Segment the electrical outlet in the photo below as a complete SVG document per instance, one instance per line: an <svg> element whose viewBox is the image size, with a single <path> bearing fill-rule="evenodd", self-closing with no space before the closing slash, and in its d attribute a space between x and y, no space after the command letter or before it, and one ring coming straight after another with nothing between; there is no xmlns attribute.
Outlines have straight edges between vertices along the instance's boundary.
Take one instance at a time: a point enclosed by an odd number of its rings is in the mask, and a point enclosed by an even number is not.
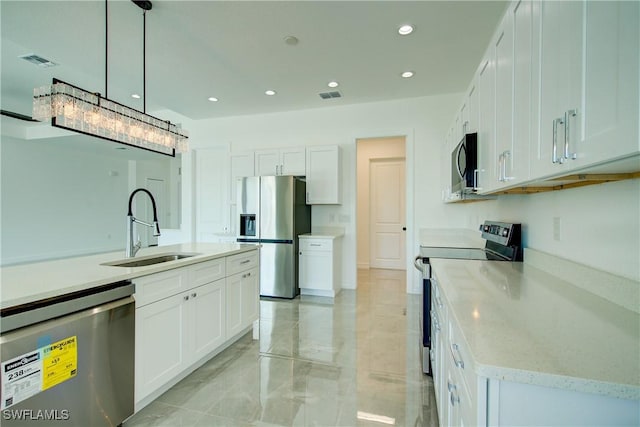
<svg viewBox="0 0 640 427"><path fill-rule="evenodd" d="M553 217L553 237L555 241L560 241L561 225L560 217Z"/></svg>

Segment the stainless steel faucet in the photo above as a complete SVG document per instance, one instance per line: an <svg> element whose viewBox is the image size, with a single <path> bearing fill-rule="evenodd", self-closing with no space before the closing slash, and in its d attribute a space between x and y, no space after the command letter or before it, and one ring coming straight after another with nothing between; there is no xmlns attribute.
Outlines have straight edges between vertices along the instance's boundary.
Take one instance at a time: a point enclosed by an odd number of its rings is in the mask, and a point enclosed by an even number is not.
<svg viewBox="0 0 640 427"><path fill-rule="evenodd" d="M161 235L157 218L157 213L155 200L150 192L143 188L138 188L131 193L128 204L127 225L127 235L126 252L125 256L128 258L134 257L137 252L141 247L141 242L138 236L138 242L134 244L133 225L135 223L141 224L153 228L153 236L159 236ZM134 217L132 213L132 205L133 199L136 193L141 192L147 193L151 200L153 209L153 223L144 222Z"/></svg>

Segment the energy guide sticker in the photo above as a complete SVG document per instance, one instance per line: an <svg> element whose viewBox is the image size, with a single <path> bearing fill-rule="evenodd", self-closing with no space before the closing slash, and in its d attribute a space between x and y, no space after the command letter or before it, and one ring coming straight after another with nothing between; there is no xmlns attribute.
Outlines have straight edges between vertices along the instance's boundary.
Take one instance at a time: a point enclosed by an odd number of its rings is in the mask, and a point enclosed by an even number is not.
<svg viewBox="0 0 640 427"><path fill-rule="evenodd" d="M57 385L75 376L77 372L77 336L72 336L52 344L46 345L30 352L1 363L0 367L1 371L2 391L0 406L2 410L27 399L34 395Z"/></svg>

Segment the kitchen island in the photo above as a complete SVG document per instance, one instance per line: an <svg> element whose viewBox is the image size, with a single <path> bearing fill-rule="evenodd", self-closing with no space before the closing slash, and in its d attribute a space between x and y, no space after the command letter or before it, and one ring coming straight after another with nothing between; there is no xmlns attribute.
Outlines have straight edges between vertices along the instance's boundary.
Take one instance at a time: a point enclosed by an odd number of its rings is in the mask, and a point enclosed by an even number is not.
<svg viewBox="0 0 640 427"><path fill-rule="evenodd" d="M124 363L123 353L114 352L112 363L94 368L108 371L113 364L135 376L134 404L137 411L251 330L257 336L259 313L259 258L257 245L229 243L192 243L142 249L137 257L124 259L122 252L102 254L5 267L0 270L2 281L2 318L20 311L25 317L33 305L47 306L50 300L91 293L106 287L125 284L132 288L133 298L128 297L135 312L135 326L117 335L130 337L135 343L135 361ZM112 265L132 262L141 263L165 255L169 261L139 266L124 266ZM114 337L107 331L108 348L118 348L118 337ZM64 318L76 316L73 312L79 310L94 311L98 308L72 307ZM77 357L81 360L91 351L79 346ZM19 329L3 335L3 342L24 330ZM75 339L76 331L72 328L63 332ZM79 338L81 345L89 340L86 334ZM122 323L118 318L112 318L113 326ZM39 344L34 342L27 345L37 349ZM83 384L88 374L81 372ZM32 327L42 328L41 323Z"/></svg>
<svg viewBox="0 0 640 427"><path fill-rule="evenodd" d="M637 425L640 421L640 318L638 312L624 307L549 273L541 268L527 263L434 259L432 265L435 277L434 292L441 317L434 380L439 402L438 408L442 425L454 425L462 420L465 424L478 425ZM612 277L612 281L623 279Z"/></svg>

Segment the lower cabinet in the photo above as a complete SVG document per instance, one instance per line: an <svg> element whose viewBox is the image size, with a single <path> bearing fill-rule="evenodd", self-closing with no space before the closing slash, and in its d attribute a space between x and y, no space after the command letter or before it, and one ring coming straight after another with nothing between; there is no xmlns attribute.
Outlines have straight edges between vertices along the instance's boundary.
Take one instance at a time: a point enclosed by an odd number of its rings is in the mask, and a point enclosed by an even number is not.
<svg viewBox="0 0 640 427"><path fill-rule="evenodd" d="M301 295L308 295L328 297L334 297L341 290L340 281L340 271L339 267L341 258L340 254L339 237L320 237L308 235L301 235L299 239L299 286Z"/></svg>
<svg viewBox="0 0 640 427"><path fill-rule="evenodd" d="M226 282L227 308L227 319L226 332L229 337L236 335L252 324L254 320L258 318L259 304L259 290L258 269L254 268L245 272L238 273L227 278Z"/></svg>
<svg viewBox="0 0 640 427"><path fill-rule="evenodd" d="M135 386L136 412L204 361L239 337L240 333L247 330L259 316L259 284L258 251L256 250L134 279L136 287ZM236 272L239 268L245 271Z"/></svg>
<svg viewBox="0 0 640 427"><path fill-rule="evenodd" d="M206 355L225 341L225 280L221 279L212 283L194 288L188 291L136 309L136 362L136 396L138 401L179 374L183 369Z"/></svg>

